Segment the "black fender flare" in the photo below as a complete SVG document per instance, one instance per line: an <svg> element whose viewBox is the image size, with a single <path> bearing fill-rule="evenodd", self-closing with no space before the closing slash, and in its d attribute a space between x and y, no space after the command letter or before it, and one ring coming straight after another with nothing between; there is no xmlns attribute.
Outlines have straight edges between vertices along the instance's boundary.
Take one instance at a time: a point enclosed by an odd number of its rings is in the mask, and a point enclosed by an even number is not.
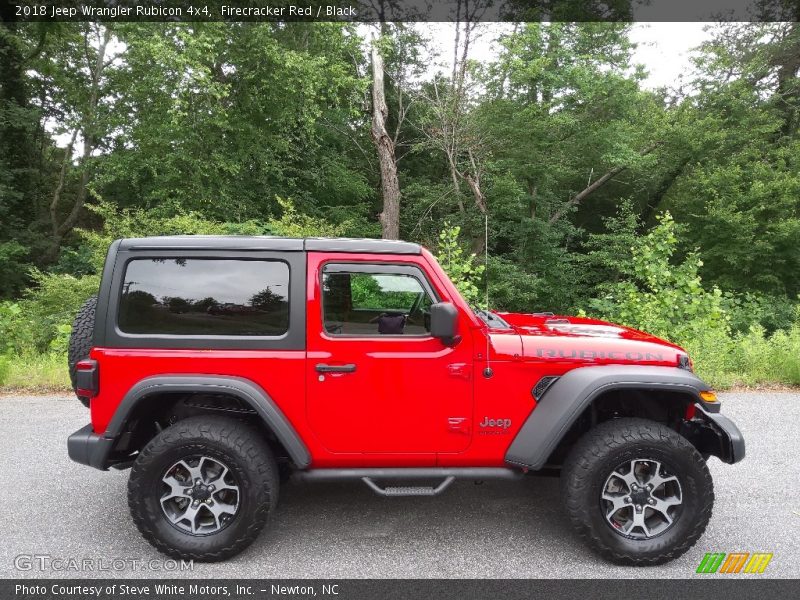
<svg viewBox="0 0 800 600"><path fill-rule="evenodd" d="M245 378L229 376L197 375L159 375L143 379L130 388L119 405L103 435L106 438L117 438L124 430L125 424L139 402L156 393L190 393L194 392L224 394L234 396L253 409L283 445L293 462L302 470L311 464L311 455L299 435L269 394L260 386Z"/></svg>
<svg viewBox="0 0 800 600"><path fill-rule="evenodd" d="M507 451L505 458L507 463L536 470L543 468L553 451L575 421L592 401L601 394L613 389L628 389L672 391L688 394L708 412L719 412L719 404L706 403L700 396L700 392L710 390L709 386L690 371L676 367L625 365L577 367L562 376L548 388L517 434Z"/></svg>

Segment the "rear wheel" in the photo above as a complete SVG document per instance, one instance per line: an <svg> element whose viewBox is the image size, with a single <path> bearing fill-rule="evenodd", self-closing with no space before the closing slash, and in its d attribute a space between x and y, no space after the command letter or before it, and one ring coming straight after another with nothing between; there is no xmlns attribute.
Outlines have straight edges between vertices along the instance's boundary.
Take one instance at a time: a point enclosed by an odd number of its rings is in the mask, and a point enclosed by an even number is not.
<svg viewBox="0 0 800 600"><path fill-rule="evenodd" d="M226 559L240 552L255 540L276 504L278 493L278 469L271 450L257 432L244 423L230 418L198 416L185 419L162 431L142 451L133 466L129 481L129 504L133 518L142 535L159 550L170 556L201 561L217 561Z"/></svg>
<svg viewBox="0 0 800 600"><path fill-rule="evenodd" d="M617 563L633 565L653 565L670 561L685 553L703 534L711 515L714 497L712 480L704 460L691 443L674 431L658 423L642 419L625 418L603 423L587 433L573 448L565 462L562 474L562 490L569 519L583 538L599 554Z"/></svg>
<svg viewBox="0 0 800 600"><path fill-rule="evenodd" d="M74 320L68 346L68 363L69 373L73 390L77 393L77 363L89 357L92 346L97 300L97 296L91 296L84 304L78 312ZM88 408L90 399L82 396L77 397Z"/></svg>

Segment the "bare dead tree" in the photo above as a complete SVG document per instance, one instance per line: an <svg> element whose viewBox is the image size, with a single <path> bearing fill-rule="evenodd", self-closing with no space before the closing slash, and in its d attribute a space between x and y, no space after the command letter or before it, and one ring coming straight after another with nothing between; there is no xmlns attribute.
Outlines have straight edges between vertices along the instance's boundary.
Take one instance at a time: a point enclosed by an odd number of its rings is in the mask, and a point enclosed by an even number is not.
<svg viewBox="0 0 800 600"><path fill-rule="evenodd" d="M446 161L459 213L466 214L465 196L462 192L462 183L466 183L472 198L472 203L479 214L487 215L488 207L483 187L483 179L485 172L485 160L488 154L487 146L478 125L469 112L470 84L468 74L470 48L475 39L478 24L488 5L480 0L458 0L456 7L460 22L456 23L450 85L442 87L440 79L433 79L430 97L425 98L433 116L430 122L422 128L423 135L430 146L442 152ZM485 244L482 228L472 234L472 250L477 253L483 252Z"/></svg>
<svg viewBox="0 0 800 600"><path fill-rule="evenodd" d="M373 38L371 52L372 76L372 117L371 136L377 152L380 171L383 209L379 216L382 228L382 238L387 239L399 239L400 209L401 197L397 169L395 150L395 140L387 130L388 109L385 98L384 79L385 74L383 57L377 40Z"/></svg>

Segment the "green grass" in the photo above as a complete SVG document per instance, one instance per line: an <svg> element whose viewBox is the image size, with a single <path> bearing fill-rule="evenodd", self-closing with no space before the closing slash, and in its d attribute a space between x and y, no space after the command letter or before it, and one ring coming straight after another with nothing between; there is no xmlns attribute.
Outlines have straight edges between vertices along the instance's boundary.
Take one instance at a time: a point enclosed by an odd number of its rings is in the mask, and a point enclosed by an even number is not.
<svg viewBox="0 0 800 600"><path fill-rule="evenodd" d="M718 333L700 337L687 344L686 348L693 359L696 373L711 385L719 389L740 387L800 386L800 323L796 323L786 330L780 330L768 337L762 328L755 327L745 334L729 335Z"/></svg>
<svg viewBox="0 0 800 600"><path fill-rule="evenodd" d="M0 391L6 392L21 391L41 393L48 392L72 392L67 366L66 356L58 353L36 354L21 356L0 357Z"/></svg>

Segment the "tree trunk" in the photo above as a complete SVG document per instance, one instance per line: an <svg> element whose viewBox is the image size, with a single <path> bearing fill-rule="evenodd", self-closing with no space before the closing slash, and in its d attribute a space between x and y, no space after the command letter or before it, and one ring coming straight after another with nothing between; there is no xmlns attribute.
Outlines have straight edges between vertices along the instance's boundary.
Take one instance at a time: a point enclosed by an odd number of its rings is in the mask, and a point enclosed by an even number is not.
<svg viewBox="0 0 800 600"><path fill-rule="evenodd" d="M371 136L376 148L380 168L383 209L379 217L382 228L382 238L387 239L399 239L400 203L401 197L397 172L394 141L388 133L386 127L388 112L384 89L384 68L383 59L377 43L373 40L371 56L373 75L372 94L373 108Z"/></svg>
<svg viewBox="0 0 800 600"><path fill-rule="evenodd" d="M455 193L460 214L464 214L465 210L464 204L461 195L461 188L459 180L459 176L460 176L455 164L452 152L448 149L446 153L449 167Z"/></svg>
<svg viewBox="0 0 800 600"><path fill-rule="evenodd" d="M574 196L561 208L552 215L549 220L549 224L552 225L563 217L570 207L579 205L584 200L604 185L615 176L629 167L626 165L621 165L610 170L594 182L589 185L580 192ZM656 142L647 147L640 152L640 155L644 156L650 153L660 145L660 142Z"/></svg>
<svg viewBox="0 0 800 600"><path fill-rule="evenodd" d="M640 216L641 222L646 224L657 211L662 201L667 193L675 182L683 173L688 164L692 161L694 157L688 153L672 168L668 172L659 183L658 186L645 206Z"/></svg>

